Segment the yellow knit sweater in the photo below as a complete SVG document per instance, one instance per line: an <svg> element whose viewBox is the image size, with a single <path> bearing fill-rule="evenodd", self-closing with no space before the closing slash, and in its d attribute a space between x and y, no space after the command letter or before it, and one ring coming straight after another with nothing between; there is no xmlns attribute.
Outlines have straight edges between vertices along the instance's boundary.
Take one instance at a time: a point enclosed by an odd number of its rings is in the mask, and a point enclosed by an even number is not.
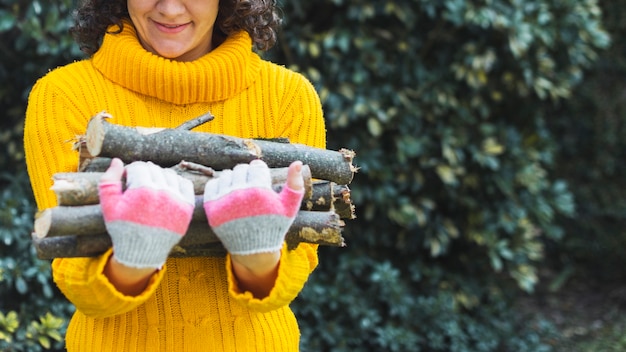
<svg viewBox="0 0 626 352"><path fill-rule="evenodd" d="M266 138L287 137L293 142L325 148L325 129L319 98L311 84L299 74L263 60L251 50L251 41L246 32L233 35L210 53L193 62L174 62L151 54L140 46L133 28L127 24L121 34L106 34L101 48L92 58L55 69L37 82L30 95L25 125L25 147L28 170L39 210L57 205L54 194L49 190L53 173L77 171L78 157L71 144L76 136L84 133L88 119L99 111L105 110L114 116L110 123L132 126L173 127L211 110L216 119L194 130L249 138L260 137ZM294 316L288 305L296 297L317 264L316 245L302 244L297 249L289 251L283 247L277 282L269 296L259 301L248 292L240 292L230 267L230 257L169 259L163 269L153 276L148 288L140 296L130 297L119 293L101 272L112 251L96 258L55 259L52 264L54 281L77 309L69 325L66 340L68 351L298 351L299 330Z"/></svg>

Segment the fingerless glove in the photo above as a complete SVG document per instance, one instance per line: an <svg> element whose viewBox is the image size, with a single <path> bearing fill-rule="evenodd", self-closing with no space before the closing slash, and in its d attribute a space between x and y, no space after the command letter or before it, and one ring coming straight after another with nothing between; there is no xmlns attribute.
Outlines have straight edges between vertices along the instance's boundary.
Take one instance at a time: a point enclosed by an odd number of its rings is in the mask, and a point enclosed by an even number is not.
<svg viewBox="0 0 626 352"><path fill-rule="evenodd" d="M99 184L100 203L107 231L112 239L114 257L122 264L137 268L160 268L165 262L172 248L182 239L188 228L194 208L195 198L191 182L181 177L171 170L161 168L150 162L134 162L126 167L127 189L123 191L121 181L104 181Z"/></svg>
<svg viewBox="0 0 626 352"><path fill-rule="evenodd" d="M205 187L204 198L204 208L211 227L230 254L246 255L280 250L286 233L293 222L300 207L304 191L296 191L285 186L280 194L272 190L270 171L266 164L260 160L256 160L248 164L237 165L233 170L225 170L219 177L208 182Z"/></svg>

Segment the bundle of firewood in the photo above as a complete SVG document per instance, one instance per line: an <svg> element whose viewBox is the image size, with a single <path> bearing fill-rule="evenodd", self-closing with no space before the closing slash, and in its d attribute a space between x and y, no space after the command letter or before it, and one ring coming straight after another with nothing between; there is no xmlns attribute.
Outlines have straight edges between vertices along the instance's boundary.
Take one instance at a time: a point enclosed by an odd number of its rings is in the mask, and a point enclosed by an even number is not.
<svg viewBox="0 0 626 352"><path fill-rule="evenodd" d="M224 256L226 251L210 228L202 206L204 186L210 179L219 177L221 170L233 168L237 164L259 159L265 161L271 169L273 188L279 193L286 179L288 165L295 160L303 161L303 176L305 183L305 195L299 212L285 239L290 249L294 248L301 242L343 247L345 243L341 233L344 226L344 219L354 219L355 213L348 186L357 170L352 163L355 153L349 150L334 151L290 143L286 140L258 140L191 131L195 127L211 120L212 116L208 113L173 129L160 129L122 126L109 123L106 119L112 117L103 111L89 121L85 135L79 137L75 144L80 156L78 172L54 174L52 189L57 196L58 206L38 212L35 217L32 239L39 258L48 259L63 257L85 257L101 255L113 245L106 230L98 199L98 183L102 174L108 167L112 158L116 157L127 163L135 161L150 161L163 167L169 167L193 183L196 196L196 205L188 232L170 254L174 257L209 256Z"/></svg>

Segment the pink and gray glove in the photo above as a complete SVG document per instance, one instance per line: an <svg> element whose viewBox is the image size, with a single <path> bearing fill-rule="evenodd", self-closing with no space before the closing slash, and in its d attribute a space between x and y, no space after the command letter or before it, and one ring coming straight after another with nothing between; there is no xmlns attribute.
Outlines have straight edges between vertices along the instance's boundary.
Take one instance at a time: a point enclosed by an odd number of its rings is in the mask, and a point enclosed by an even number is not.
<svg viewBox="0 0 626 352"><path fill-rule="evenodd" d="M204 199L204 208L211 227L229 253L239 255L245 255L279 251L289 228L293 222L299 210L303 196L304 190L294 190L285 185L280 194L271 189L271 177L269 167L262 160L255 160L248 164L239 164L232 170L225 170L218 178L210 180L205 186Z"/></svg>
<svg viewBox="0 0 626 352"><path fill-rule="evenodd" d="M194 207L195 199L192 183L176 174L173 170L164 169L150 162L134 162L124 167L120 159L114 159L99 183L99 197L106 228L112 240L114 259L127 266L138 268L159 268L163 266L171 250L182 238L186 232L190 223ZM127 189L123 192L121 178L125 171Z"/></svg>

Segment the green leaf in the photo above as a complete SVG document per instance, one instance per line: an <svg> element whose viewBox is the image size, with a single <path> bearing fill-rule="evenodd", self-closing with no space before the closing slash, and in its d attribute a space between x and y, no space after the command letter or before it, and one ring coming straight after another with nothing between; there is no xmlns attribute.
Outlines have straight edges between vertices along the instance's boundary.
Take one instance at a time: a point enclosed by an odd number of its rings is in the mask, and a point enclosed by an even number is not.
<svg viewBox="0 0 626 352"><path fill-rule="evenodd" d="M376 137L380 136L383 132L383 129L381 124L377 119L373 118L369 118L367 126L368 126L368 130L372 135L372 136Z"/></svg>
<svg viewBox="0 0 626 352"><path fill-rule="evenodd" d="M5 10L0 10L0 32L4 32L13 29L16 24L16 19L13 14Z"/></svg>
<svg viewBox="0 0 626 352"><path fill-rule="evenodd" d="M50 339L46 336L41 335L39 336L38 337L38 341L41 346L47 349L49 349L51 345Z"/></svg>
<svg viewBox="0 0 626 352"><path fill-rule="evenodd" d="M452 185L456 185L458 181L457 180L456 176L453 170L450 166L442 164L441 164L436 167L436 171L442 181L446 184Z"/></svg>
<svg viewBox="0 0 626 352"><path fill-rule="evenodd" d="M28 290L28 285L24 279L23 277L19 276L15 279L15 287L17 291L21 294L26 294Z"/></svg>

